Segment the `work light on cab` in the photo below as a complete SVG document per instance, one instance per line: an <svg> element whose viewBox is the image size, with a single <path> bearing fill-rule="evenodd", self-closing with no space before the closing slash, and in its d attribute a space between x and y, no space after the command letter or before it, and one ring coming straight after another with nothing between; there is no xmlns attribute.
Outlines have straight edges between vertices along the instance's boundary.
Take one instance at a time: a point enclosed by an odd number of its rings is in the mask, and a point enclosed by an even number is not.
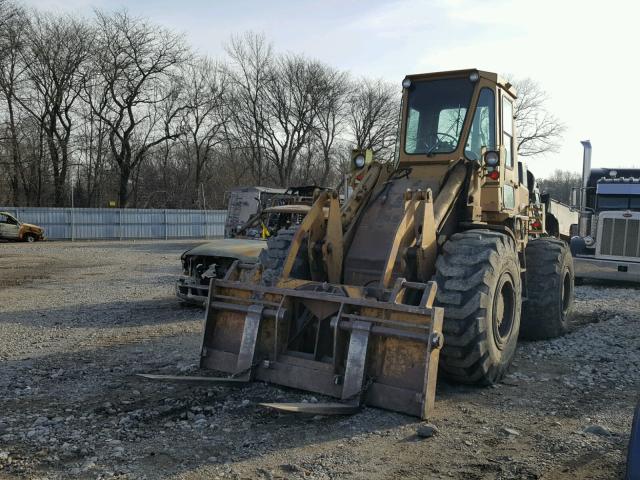
<svg viewBox="0 0 640 480"><path fill-rule="evenodd" d="M494 167L498 165L499 163L499 152L490 150L491 151L486 151L484 158L485 165L486 165L490 167Z"/></svg>

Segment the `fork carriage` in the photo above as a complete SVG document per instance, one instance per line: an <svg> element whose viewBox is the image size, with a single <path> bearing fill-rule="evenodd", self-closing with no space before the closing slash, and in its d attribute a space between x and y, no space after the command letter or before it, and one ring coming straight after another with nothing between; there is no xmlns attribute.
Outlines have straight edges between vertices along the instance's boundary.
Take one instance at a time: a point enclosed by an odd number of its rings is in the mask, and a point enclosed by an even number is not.
<svg viewBox="0 0 640 480"><path fill-rule="evenodd" d="M426 418L433 407L439 350L442 345L442 309L433 305L436 283L414 283L398 278L392 290L384 292L384 300L369 298L365 287L340 286L292 279L283 281L276 287L213 279L208 299L200 366L233 375L234 380L245 381L259 380L339 398L342 403L322 404L268 404L282 410L334 413L350 413L363 404L384 408ZM414 305L405 303L410 297Z"/></svg>

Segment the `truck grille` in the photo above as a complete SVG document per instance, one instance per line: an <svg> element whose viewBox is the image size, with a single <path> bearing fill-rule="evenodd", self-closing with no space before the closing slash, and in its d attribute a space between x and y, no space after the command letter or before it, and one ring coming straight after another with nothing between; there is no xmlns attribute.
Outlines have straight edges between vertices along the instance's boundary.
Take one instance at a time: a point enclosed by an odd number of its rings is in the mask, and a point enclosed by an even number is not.
<svg viewBox="0 0 640 480"><path fill-rule="evenodd" d="M604 255L622 257L640 257L640 219L634 218L603 218L601 220L602 224L600 248L599 254Z"/></svg>

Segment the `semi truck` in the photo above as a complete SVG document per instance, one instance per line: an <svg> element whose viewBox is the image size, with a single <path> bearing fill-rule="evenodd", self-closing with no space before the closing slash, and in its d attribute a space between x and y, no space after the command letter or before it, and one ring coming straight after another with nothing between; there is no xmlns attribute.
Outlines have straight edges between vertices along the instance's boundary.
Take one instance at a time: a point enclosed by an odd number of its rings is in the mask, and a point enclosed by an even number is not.
<svg viewBox="0 0 640 480"><path fill-rule="evenodd" d="M571 250L574 258L575 276L577 281L587 278L611 280L640 282L640 168L591 168L592 145L588 140L582 142L584 148L583 161L582 186L573 192L573 203L577 205L579 213L578 234L571 239Z"/></svg>

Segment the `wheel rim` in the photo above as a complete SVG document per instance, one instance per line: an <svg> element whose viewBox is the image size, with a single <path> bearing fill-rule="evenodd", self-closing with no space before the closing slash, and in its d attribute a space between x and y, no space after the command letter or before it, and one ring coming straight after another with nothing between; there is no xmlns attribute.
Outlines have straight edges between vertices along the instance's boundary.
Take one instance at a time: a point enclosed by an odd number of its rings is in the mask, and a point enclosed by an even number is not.
<svg viewBox="0 0 640 480"><path fill-rule="evenodd" d="M511 276L505 273L497 285L492 312L493 335L496 344L501 350L506 343L512 332L515 320L516 308L516 301L515 290Z"/></svg>
<svg viewBox="0 0 640 480"><path fill-rule="evenodd" d="M33 243L35 241L33 236L29 236L28 235L27 240L29 243Z"/></svg>
<svg viewBox="0 0 640 480"><path fill-rule="evenodd" d="M561 297L562 305L562 314L563 318L564 318L571 305L572 287L571 277L570 272L566 270L563 277Z"/></svg>

